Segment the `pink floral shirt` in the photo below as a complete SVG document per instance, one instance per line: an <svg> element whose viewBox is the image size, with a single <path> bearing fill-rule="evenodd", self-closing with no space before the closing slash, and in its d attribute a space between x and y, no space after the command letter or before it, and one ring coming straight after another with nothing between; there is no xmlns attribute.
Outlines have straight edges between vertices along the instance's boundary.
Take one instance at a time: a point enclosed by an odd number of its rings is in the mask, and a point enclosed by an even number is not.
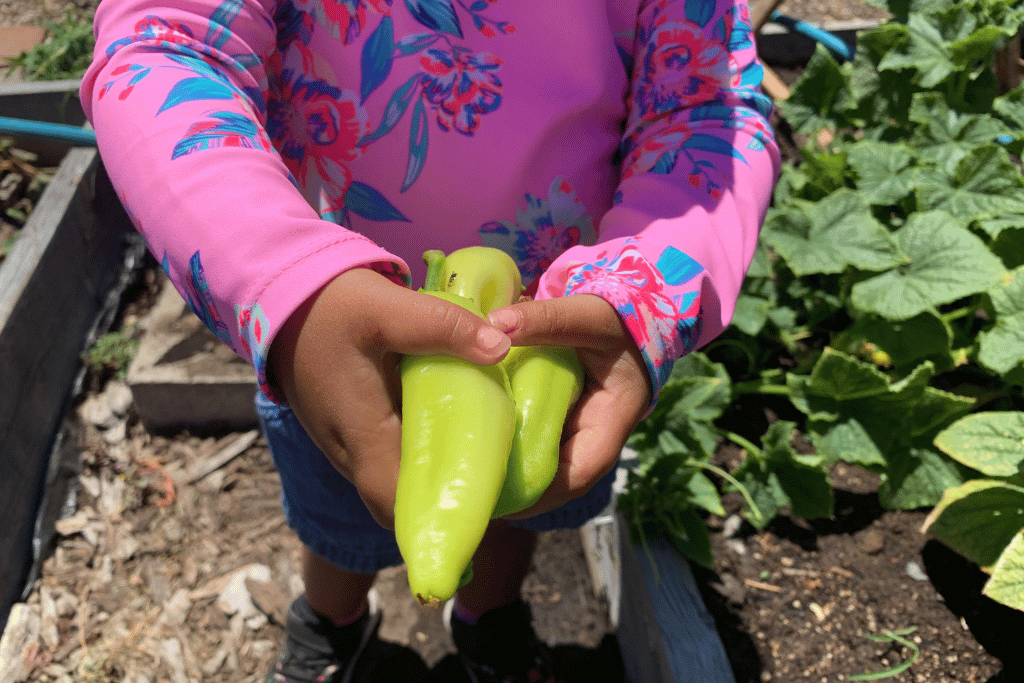
<svg viewBox="0 0 1024 683"><path fill-rule="evenodd" d="M96 52L80 93L112 180L140 232L192 309L218 337L252 362L265 392L267 347L288 316L308 297L342 271L367 266L411 287L422 284L422 252L481 244L502 248L518 262L529 293L542 298L593 292L615 305L642 352L656 390L665 382L674 360L711 340L728 325L766 210L779 166L746 0L165 0L103 0L95 16Z"/></svg>

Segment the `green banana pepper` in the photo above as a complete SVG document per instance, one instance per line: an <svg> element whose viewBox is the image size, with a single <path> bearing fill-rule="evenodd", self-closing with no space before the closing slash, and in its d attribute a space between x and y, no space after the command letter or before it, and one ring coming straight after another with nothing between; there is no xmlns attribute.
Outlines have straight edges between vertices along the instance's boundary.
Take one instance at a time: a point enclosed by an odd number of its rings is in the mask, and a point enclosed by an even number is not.
<svg viewBox="0 0 1024 683"><path fill-rule="evenodd" d="M562 429L568 412L582 391L583 372L575 351L568 346L513 347L505 360L495 366L480 366L448 356L403 356L400 367L403 399L402 448L395 511L395 534L406 566L411 590L423 604L438 606L471 577L471 560L490 519L519 512L534 504L549 486L557 470ZM489 247L468 247L446 256L438 250L423 254L429 270L424 292L457 304L482 317L493 310L515 302L522 288L518 267L506 253Z"/></svg>
<svg viewBox="0 0 1024 683"><path fill-rule="evenodd" d="M519 512L533 505L550 485L557 471L562 432L567 415L582 393L584 373L575 350L569 346L536 346L514 347L502 363L508 372L517 421L504 484L493 514L495 518Z"/></svg>
<svg viewBox="0 0 1024 683"><path fill-rule="evenodd" d="M411 589L421 603L436 606L449 598L469 577L472 556L482 539L503 484L516 421L507 374L502 365L480 366L454 357L405 355L400 363L402 391L402 445L395 509L395 535L406 566ZM436 250L423 255L429 270L425 292L454 303L484 317L474 300L441 291L444 255Z"/></svg>
<svg viewBox="0 0 1024 683"><path fill-rule="evenodd" d="M517 422L503 489L493 514L495 518L519 512L536 503L553 479L557 470L562 431L567 415L581 394L584 374L575 350L569 347L540 345L512 348L502 364L508 373L517 415ZM510 256L498 249L477 246L457 250L448 256L445 265L445 291L475 300L484 314L514 302L518 298L522 285L518 268Z"/></svg>

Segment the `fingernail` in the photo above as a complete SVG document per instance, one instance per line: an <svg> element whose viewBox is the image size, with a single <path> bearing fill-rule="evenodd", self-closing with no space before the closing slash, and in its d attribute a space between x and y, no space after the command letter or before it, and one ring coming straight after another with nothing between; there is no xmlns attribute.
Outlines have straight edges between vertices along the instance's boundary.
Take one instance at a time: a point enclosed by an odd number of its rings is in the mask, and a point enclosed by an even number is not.
<svg viewBox="0 0 1024 683"><path fill-rule="evenodd" d="M518 315L511 310L503 309L499 309L488 314L488 319L492 325L506 333L511 332L519 326L520 320Z"/></svg>
<svg viewBox="0 0 1024 683"><path fill-rule="evenodd" d="M498 329L491 327L483 327L478 331L477 339L479 346L486 350L490 351L499 350L503 345L507 348L512 345L508 337Z"/></svg>

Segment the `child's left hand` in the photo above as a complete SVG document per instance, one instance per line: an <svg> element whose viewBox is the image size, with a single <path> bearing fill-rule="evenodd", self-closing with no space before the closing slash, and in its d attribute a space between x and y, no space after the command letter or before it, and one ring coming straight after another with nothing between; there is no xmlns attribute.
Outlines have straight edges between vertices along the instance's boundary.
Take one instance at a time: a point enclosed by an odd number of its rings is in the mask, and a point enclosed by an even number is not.
<svg viewBox="0 0 1024 683"><path fill-rule="evenodd" d="M492 312L488 317L493 325L507 334L515 346L549 344L575 347L586 374L584 390L566 423L558 470L552 483L539 501L529 509L512 517L530 517L558 507L584 494L603 476L615 466L625 442L647 410L652 392L649 376L639 350L612 305L596 295L580 294L551 299L521 302Z"/></svg>

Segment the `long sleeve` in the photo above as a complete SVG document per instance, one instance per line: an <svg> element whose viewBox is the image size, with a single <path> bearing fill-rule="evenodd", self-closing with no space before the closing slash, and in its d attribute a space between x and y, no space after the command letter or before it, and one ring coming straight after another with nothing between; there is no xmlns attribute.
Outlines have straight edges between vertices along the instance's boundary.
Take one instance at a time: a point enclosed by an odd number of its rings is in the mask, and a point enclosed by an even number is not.
<svg viewBox="0 0 1024 683"><path fill-rule="evenodd" d="M627 101L628 116L622 142L622 172L612 206L602 217L596 246L573 246L556 259L541 279L537 295L541 298L584 293L598 294L616 307L645 358L656 396L678 358L710 341L728 327L746 270L749 266L779 168L779 155L768 120L771 102L758 91L763 71L757 60L746 1L657 0L641 7L631 55L631 78Z"/></svg>
<svg viewBox="0 0 1024 683"><path fill-rule="evenodd" d="M401 282L409 282L407 264L363 236L322 218L306 199L268 134L268 64L277 58L278 23L288 18L274 15L276 4L269 0L171 0L158 6L142 0L104 0L95 16L96 51L81 88L83 106L96 131L101 157L124 204L150 249L193 310L216 335L255 366L261 386L266 390L266 356L270 340L294 309L338 273L357 266L371 266Z"/></svg>
<svg viewBox="0 0 1024 683"><path fill-rule="evenodd" d="M211 331L252 363L266 392L266 350L289 315L333 277L353 267L370 267L407 286L423 276L422 251L489 243L513 255L531 291L542 297L592 292L615 304L644 355L655 389L661 387L675 359L710 340L727 325L778 173L778 155L767 120L769 103L757 90L760 78L745 0L561 0L549 3L357 0L103 0L95 16L96 51L80 95L96 132L101 156L128 212L174 284Z"/></svg>

